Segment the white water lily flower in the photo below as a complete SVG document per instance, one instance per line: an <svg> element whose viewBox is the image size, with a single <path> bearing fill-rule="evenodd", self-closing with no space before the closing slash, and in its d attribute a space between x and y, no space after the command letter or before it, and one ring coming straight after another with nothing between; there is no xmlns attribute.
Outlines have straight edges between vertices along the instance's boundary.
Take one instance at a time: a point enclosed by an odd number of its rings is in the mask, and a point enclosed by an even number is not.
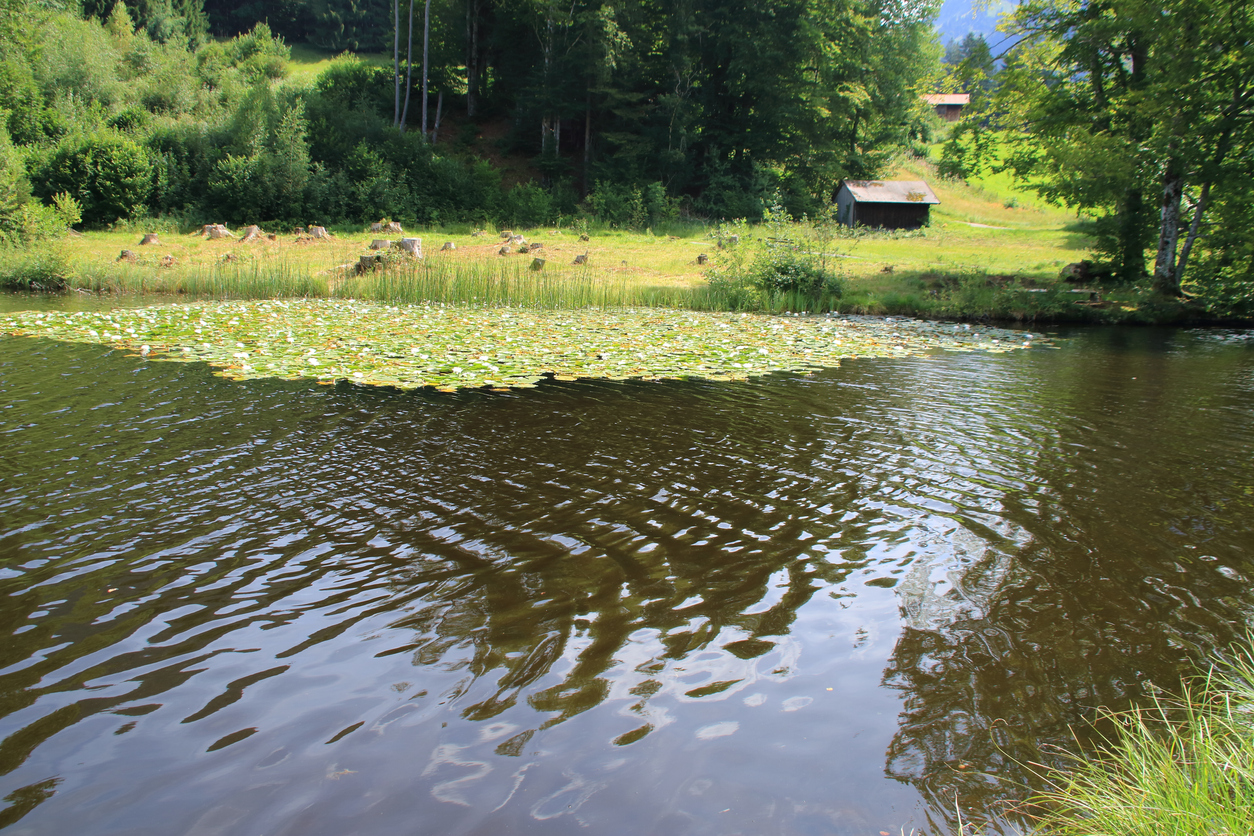
<svg viewBox="0 0 1254 836"><path fill-rule="evenodd" d="M364 377L364 375L360 372L354 372L352 377L360 379Z"/></svg>
<svg viewBox="0 0 1254 836"><path fill-rule="evenodd" d="M237 359L246 359L249 355L246 353L237 353L232 356Z"/></svg>
<svg viewBox="0 0 1254 836"><path fill-rule="evenodd" d="M321 364L317 359L313 357L308 357L308 364L312 366L317 366Z"/></svg>

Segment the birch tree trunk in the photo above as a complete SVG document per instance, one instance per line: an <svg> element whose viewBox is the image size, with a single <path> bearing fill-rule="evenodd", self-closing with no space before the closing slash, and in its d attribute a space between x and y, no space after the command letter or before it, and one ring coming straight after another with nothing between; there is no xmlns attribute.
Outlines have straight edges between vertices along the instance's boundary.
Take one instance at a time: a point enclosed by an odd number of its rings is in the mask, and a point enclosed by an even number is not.
<svg viewBox="0 0 1254 836"><path fill-rule="evenodd" d="M407 123L407 116L412 87L412 48L414 0L410 0L408 29L407 52L407 65L404 106L402 112L400 123L401 133L405 131Z"/></svg>
<svg viewBox="0 0 1254 836"><path fill-rule="evenodd" d="M1184 183L1183 174L1179 173L1178 164L1172 160L1164 177L1160 219L1160 238L1155 263L1153 289L1157 292L1167 295L1176 296L1180 295L1179 283L1176 268L1176 256L1180 227L1180 207Z"/></svg>
<svg viewBox="0 0 1254 836"><path fill-rule="evenodd" d="M1175 277L1178 287L1183 278L1191 251L1200 231L1203 214L1208 204L1211 185L1209 181L1204 183L1198 202L1195 207L1189 231L1185 241L1181 248L1176 268Z"/></svg>
<svg viewBox="0 0 1254 836"><path fill-rule="evenodd" d="M476 112L479 89L479 77L480 73L479 60L479 0L467 0L467 41L468 45L466 65L467 89L467 116L473 118Z"/></svg>
<svg viewBox="0 0 1254 836"><path fill-rule="evenodd" d="M426 0L424 14L423 53L422 78L422 129L424 141L430 141L427 133L428 117L428 90L429 56L430 12L431 0Z"/></svg>
<svg viewBox="0 0 1254 836"><path fill-rule="evenodd" d="M394 110L393 127L397 126L400 121L400 85L399 62L399 0L393 0L394 22Z"/></svg>

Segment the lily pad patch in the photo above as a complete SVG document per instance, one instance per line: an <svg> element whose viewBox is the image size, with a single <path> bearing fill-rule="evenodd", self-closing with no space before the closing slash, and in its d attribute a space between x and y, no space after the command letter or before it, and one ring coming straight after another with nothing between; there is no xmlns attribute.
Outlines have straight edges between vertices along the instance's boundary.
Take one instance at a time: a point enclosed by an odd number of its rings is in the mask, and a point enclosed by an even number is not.
<svg viewBox="0 0 1254 836"><path fill-rule="evenodd" d="M259 378L310 379L328 383L344 379L360 384L443 390L527 388L549 375L558 379L681 379L742 380L778 371L807 372L835 366L848 358L913 356L940 351L1005 352L1044 342L1014 331L896 318L838 316L779 316L652 309L552 311L500 308L457 308L434 305L394 306L348 300L275 300L166 305L101 312L21 312L0 316L0 334L109 345L153 359L206 362L224 377L240 380Z"/></svg>

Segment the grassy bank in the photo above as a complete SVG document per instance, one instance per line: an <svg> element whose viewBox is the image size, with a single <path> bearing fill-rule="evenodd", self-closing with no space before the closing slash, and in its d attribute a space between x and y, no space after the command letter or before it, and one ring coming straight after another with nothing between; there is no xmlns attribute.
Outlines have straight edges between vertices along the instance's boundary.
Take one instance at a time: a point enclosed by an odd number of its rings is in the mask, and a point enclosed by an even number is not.
<svg viewBox="0 0 1254 836"><path fill-rule="evenodd" d="M1041 836L1085 836L1116 835L1229 836L1254 833L1254 639L1225 666L1213 671L1179 700L1162 702L1147 709L1114 716L1118 732L1100 752L1077 759L1068 772L1046 776L1052 789L1034 800L1046 809L1037 832Z"/></svg>

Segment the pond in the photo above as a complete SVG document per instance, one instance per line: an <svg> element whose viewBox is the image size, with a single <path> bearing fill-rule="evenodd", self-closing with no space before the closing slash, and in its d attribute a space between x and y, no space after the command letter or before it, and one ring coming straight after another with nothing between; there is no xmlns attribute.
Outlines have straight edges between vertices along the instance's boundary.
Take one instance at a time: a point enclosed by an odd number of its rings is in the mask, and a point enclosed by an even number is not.
<svg viewBox="0 0 1254 836"><path fill-rule="evenodd" d="M547 381L532 389L448 394L301 381L220 379L204 364L151 362L100 346L0 338L0 589L5 638L0 663L0 823L12 834L603 834L941 834L962 817L1018 833L1015 805L1034 783L1029 762L1049 762L1096 713L1171 687L1254 624L1254 335L1244 332L1097 329L1059 334L1052 348L853 361L812 375L778 374L749 381Z"/></svg>

